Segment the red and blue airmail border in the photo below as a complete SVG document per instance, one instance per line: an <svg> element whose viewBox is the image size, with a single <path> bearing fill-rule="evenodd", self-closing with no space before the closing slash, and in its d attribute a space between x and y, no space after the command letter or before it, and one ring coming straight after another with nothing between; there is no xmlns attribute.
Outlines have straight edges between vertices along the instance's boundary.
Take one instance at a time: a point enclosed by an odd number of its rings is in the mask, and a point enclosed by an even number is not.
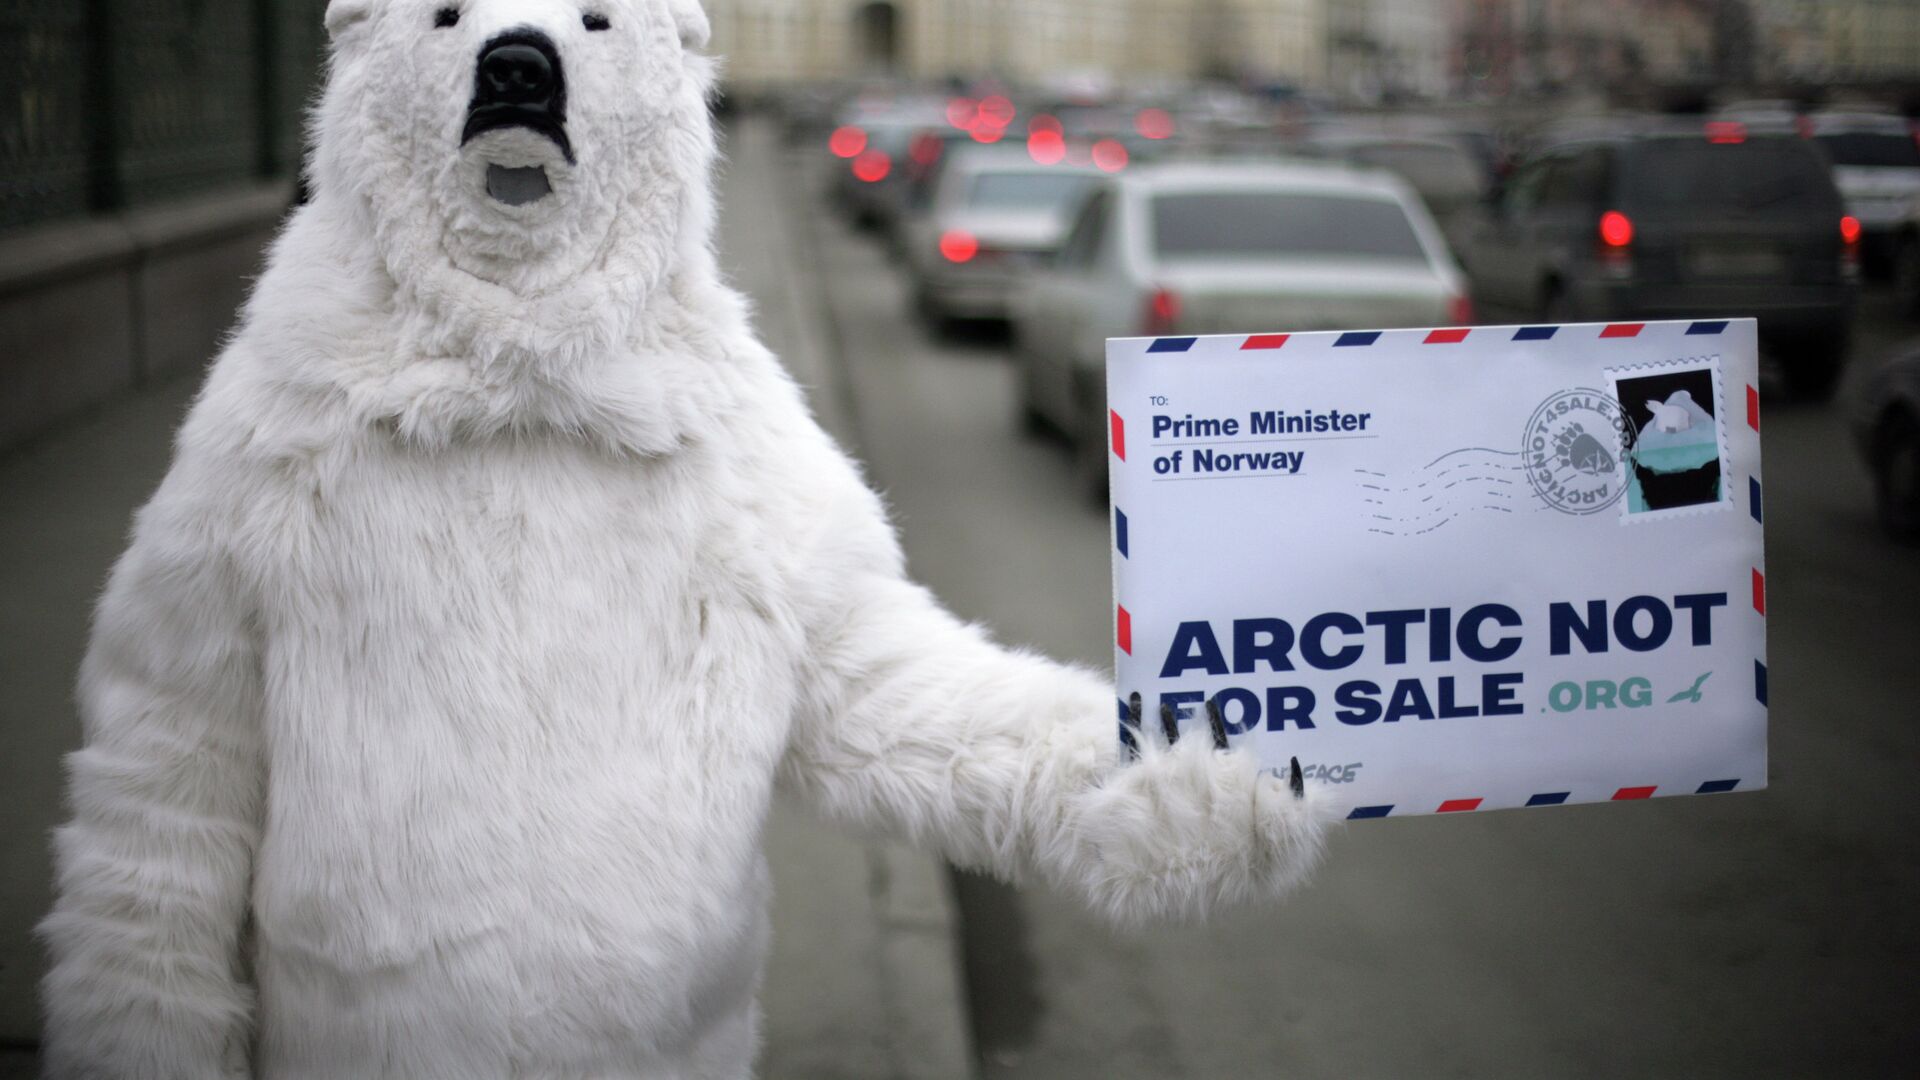
<svg viewBox="0 0 1920 1080"><path fill-rule="evenodd" d="M1278 772L1298 760L1304 779L1356 819L1757 790L1766 786L1765 566L1756 329L1752 319L1110 339L1108 373L1117 694L1122 737L1188 736L1250 748Z"/></svg>

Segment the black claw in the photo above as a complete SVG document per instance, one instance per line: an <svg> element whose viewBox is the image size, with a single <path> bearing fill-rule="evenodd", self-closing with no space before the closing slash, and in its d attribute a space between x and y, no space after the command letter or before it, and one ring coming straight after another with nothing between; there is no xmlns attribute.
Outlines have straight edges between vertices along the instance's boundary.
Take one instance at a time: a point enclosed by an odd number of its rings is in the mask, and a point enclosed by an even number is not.
<svg viewBox="0 0 1920 1080"><path fill-rule="evenodd" d="M1171 704L1163 701L1160 707L1160 717L1162 730L1167 742L1170 747L1176 743L1179 736L1178 726L1175 717L1174 709Z"/></svg>
<svg viewBox="0 0 1920 1080"><path fill-rule="evenodd" d="M1134 692L1128 697L1126 717L1121 722L1120 739L1128 761L1139 757L1139 746L1138 735L1141 729L1142 707L1142 698L1139 692Z"/></svg>
<svg viewBox="0 0 1920 1080"><path fill-rule="evenodd" d="M1302 769L1297 757L1291 758L1289 784L1295 799L1304 798L1304 779Z"/></svg>
<svg viewBox="0 0 1920 1080"><path fill-rule="evenodd" d="M1206 710L1214 746L1218 750L1229 750L1228 738L1221 711L1218 706L1217 697L1206 700Z"/></svg>

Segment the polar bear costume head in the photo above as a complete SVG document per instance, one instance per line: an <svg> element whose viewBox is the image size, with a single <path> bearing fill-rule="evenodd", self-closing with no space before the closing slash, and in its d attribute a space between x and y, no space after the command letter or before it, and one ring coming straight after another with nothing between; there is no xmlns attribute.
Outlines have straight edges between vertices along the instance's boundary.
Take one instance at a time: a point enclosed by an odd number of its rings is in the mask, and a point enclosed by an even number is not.
<svg viewBox="0 0 1920 1080"><path fill-rule="evenodd" d="M697 0L331 0L325 17L333 48L327 87L316 115L311 173L316 199L345 221L346 242L370 241L393 291L394 347L412 362L454 357L477 367L559 375L632 348L644 313L683 277L714 281L711 252L713 139L706 101L714 70L699 50L709 30ZM490 102L484 59L503 44L517 44L547 58L556 84L534 109Z"/></svg>

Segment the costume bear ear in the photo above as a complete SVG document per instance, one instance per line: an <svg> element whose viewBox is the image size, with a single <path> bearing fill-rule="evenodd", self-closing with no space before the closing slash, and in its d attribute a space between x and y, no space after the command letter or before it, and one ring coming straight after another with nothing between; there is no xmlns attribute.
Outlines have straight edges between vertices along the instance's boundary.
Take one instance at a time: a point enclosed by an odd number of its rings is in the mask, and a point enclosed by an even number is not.
<svg viewBox="0 0 1920 1080"><path fill-rule="evenodd" d="M325 9L324 24L330 37L337 39L343 32L365 20L371 14L372 0L329 0Z"/></svg>
<svg viewBox="0 0 1920 1080"><path fill-rule="evenodd" d="M709 21L699 0L668 0L668 4L678 35L683 46L690 49L701 49L707 45L710 37L710 26Z"/></svg>

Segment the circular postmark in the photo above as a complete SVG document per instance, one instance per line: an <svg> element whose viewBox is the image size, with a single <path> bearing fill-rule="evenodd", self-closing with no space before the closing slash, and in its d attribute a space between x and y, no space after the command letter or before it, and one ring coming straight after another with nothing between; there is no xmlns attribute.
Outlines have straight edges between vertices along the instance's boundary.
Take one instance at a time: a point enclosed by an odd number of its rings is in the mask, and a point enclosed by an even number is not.
<svg viewBox="0 0 1920 1080"><path fill-rule="evenodd" d="M1555 510L1574 515L1590 514L1614 505L1626 491L1621 466L1624 448L1631 443L1631 422L1618 402L1604 391L1576 387L1550 396L1531 414L1523 438L1520 452L1527 478L1540 499Z"/></svg>

